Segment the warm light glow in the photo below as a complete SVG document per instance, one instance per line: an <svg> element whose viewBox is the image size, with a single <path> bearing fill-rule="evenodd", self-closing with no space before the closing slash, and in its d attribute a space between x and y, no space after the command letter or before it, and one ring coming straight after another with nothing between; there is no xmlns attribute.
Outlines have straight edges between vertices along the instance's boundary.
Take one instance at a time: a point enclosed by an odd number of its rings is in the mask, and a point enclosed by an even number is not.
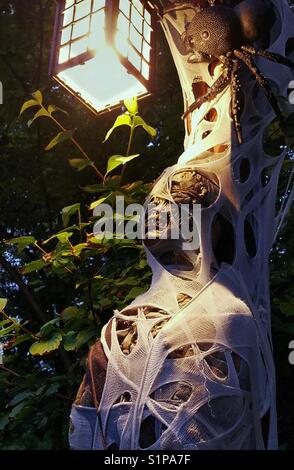
<svg viewBox="0 0 294 470"><path fill-rule="evenodd" d="M151 23L151 15L140 0L119 0L118 5L119 10L112 34L114 48L107 43L106 34L106 0L66 0L64 9L58 56L58 63L61 70L56 74L59 80L63 83L93 108L98 111L117 104L124 99L146 94L148 89L139 81L140 76L148 81L150 73L151 41L152 28ZM136 69L138 77L132 69L127 71L126 67L128 62ZM127 60L126 64L122 65L121 58Z"/></svg>
<svg viewBox="0 0 294 470"><path fill-rule="evenodd" d="M119 103L121 100L144 94L148 91L133 75L127 73L127 71L119 61L113 49L106 47L91 60L87 61L84 65L79 65L59 73L57 77L61 80L75 92L81 94L82 98L95 109L99 110Z"/></svg>

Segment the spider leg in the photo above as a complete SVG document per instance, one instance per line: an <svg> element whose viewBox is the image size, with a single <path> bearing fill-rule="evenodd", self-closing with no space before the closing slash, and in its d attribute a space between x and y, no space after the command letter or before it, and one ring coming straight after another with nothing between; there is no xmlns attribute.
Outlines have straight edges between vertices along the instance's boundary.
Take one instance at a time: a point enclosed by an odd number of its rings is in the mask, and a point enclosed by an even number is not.
<svg viewBox="0 0 294 470"><path fill-rule="evenodd" d="M239 99L240 83L238 71L240 66L239 61L234 61L232 72L231 89L232 98L231 103L231 107L232 115L237 136L239 144L243 143L241 124L240 125L239 114L240 109L239 104Z"/></svg>
<svg viewBox="0 0 294 470"><path fill-rule="evenodd" d="M293 62L285 57L283 55L264 50L260 50L250 46L242 46L241 49L249 54L253 56L259 56L267 59L276 63L278 63L287 66L292 70L294 71L294 62Z"/></svg>
<svg viewBox="0 0 294 470"><path fill-rule="evenodd" d="M245 51L235 50L234 54L238 59L242 60L256 79L260 86L264 91L266 95L268 100L272 107L275 113L281 122L284 122L284 119L278 104L278 102L269 85L267 80L258 68L253 61L251 56Z"/></svg>
<svg viewBox="0 0 294 470"><path fill-rule="evenodd" d="M228 61L224 71L216 81L209 89L206 94L196 99L194 103L192 103L182 116L182 119L185 119L189 113L191 113L196 109L200 107L203 103L211 101L229 85L231 79L232 65L231 61Z"/></svg>

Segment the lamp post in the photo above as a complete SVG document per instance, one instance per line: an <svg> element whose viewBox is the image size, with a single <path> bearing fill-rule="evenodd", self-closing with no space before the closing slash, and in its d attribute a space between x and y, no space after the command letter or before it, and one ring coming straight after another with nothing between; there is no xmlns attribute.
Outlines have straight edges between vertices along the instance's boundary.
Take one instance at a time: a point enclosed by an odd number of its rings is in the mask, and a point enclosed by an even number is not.
<svg viewBox="0 0 294 470"><path fill-rule="evenodd" d="M154 87L154 42L156 17L154 8L149 1L141 0L58 0L55 21L54 36L51 56L50 73L60 84L77 97L88 107L97 114L118 106L122 100L136 96L140 98L150 94Z"/></svg>

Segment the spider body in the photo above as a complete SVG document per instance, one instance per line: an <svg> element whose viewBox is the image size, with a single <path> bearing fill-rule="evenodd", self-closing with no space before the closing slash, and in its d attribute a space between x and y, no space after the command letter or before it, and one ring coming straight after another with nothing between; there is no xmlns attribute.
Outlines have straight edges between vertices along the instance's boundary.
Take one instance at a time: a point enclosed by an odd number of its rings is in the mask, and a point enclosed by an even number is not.
<svg viewBox="0 0 294 470"><path fill-rule="evenodd" d="M233 8L223 5L221 0L216 6L217 0L208 0L209 5L203 8L191 2L176 2L171 9L192 8L196 12L191 22L186 25L186 29L182 37L187 53L189 53L188 62L193 63L218 61L223 64L223 72L204 96L200 96L184 113L183 118L206 102L211 101L228 86L231 86L232 98L231 104L232 114L239 143L243 142L239 116L240 112L238 94L240 89L239 70L242 64L246 65L264 91L274 111L280 120L284 120L277 100L272 91L268 82L254 62L253 58L259 56L280 64L287 66L294 70L294 64L284 56L254 47L254 42L262 39L265 31L272 27L274 20L274 13L272 5L268 0L244 0Z"/></svg>
<svg viewBox="0 0 294 470"><path fill-rule="evenodd" d="M240 36L240 21L238 15L229 7L219 5L212 8L207 8L196 13L183 36L184 43L187 50L192 52L192 56L189 57L189 62L194 62L193 53L196 52L208 57L214 56L218 58L237 48L241 47L242 43L242 39Z"/></svg>

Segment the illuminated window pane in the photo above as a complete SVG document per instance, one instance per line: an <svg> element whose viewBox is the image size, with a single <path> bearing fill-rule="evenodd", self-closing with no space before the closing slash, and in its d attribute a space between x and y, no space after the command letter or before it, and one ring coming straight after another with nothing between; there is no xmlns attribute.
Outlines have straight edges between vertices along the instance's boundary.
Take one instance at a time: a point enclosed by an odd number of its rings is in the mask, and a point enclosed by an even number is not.
<svg viewBox="0 0 294 470"><path fill-rule="evenodd" d="M72 58L84 53L87 52L88 41L87 38L83 38L71 44L70 58Z"/></svg>
<svg viewBox="0 0 294 470"><path fill-rule="evenodd" d="M94 0L93 6L93 10L94 12L104 7L105 7L105 0Z"/></svg>
<svg viewBox="0 0 294 470"><path fill-rule="evenodd" d="M73 27L72 39L76 39L77 38L85 35L89 33L89 17L81 20L74 24Z"/></svg>
<svg viewBox="0 0 294 470"><path fill-rule="evenodd" d="M133 0L133 4L142 15L143 15L143 3L142 5L141 1L137 0Z"/></svg>
<svg viewBox="0 0 294 470"><path fill-rule="evenodd" d="M151 24L151 16L149 12L145 9L144 16L145 22L146 20L149 24L150 26Z"/></svg>
<svg viewBox="0 0 294 470"><path fill-rule="evenodd" d="M126 0L121 0L120 3L119 9L127 16L128 19L130 16L130 1Z"/></svg>
<svg viewBox="0 0 294 470"><path fill-rule="evenodd" d="M83 0L81 3L77 4L76 3L75 12L75 20L78 20L84 17L89 15L91 11L91 0Z"/></svg>
<svg viewBox="0 0 294 470"><path fill-rule="evenodd" d="M147 42L151 43L151 36L152 28L145 23L144 24L144 38Z"/></svg>
<svg viewBox="0 0 294 470"><path fill-rule="evenodd" d="M65 46L65 47L60 48L59 56L59 60L58 61L60 65L68 60L69 60L69 46Z"/></svg>
<svg viewBox="0 0 294 470"><path fill-rule="evenodd" d="M139 54L131 47L130 48L130 49L128 57L129 60L136 69L140 70L141 66L141 58Z"/></svg>
<svg viewBox="0 0 294 470"><path fill-rule="evenodd" d="M83 64L79 64L63 71L58 74L58 78L61 80L76 93L80 95L84 102L89 103L94 109L99 110L103 109L107 106L118 104L121 100L144 94L146 93L146 89L131 73L130 75L120 62L112 49L106 47L93 58Z"/></svg>
<svg viewBox="0 0 294 470"><path fill-rule="evenodd" d="M105 12L104 10L100 10L92 15L91 23L91 27L89 41L89 49L93 50L97 50L99 47L100 49L103 44L105 44Z"/></svg>
<svg viewBox="0 0 294 470"><path fill-rule="evenodd" d="M150 54L151 48L149 44L145 41L143 41L143 55L147 62L151 61L150 60Z"/></svg>
<svg viewBox="0 0 294 470"><path fill-rule="evenodd" d="M71 37L71 31L72 27L70 26L66 28L62 31L61 40L61 44L65 44L66 42L70 41Z"/></svg>
<svg viewBox="0 0 294 470"><path fill-rule="evenodd" d="M73 22L73 20L74 8L72 7L64 12L64 15L63 26L65 26Z"/></svg>
<svg viewBox="0 0 294 470"><path fill-rule="evenodd" d="M74 4L74 0L66 0L65 8L69 8L70 7Z"/></svg>
<svg viewBox="0 0 294 470"><path fill-rule="evenodd" d="M130 33L130 39L131 43L135 46L137 50L141 52L142 44L142 36L137 32L133 26L131 26Z"/></svg>
<svg viewBox="0 0 294 470"><path fill-rule="evenodd" d="M133 25L142 33L143 31L143 18L138 12L136 9L132 8L131 20Z"/></svg>
<svg viewBox="0 0 294 470"><path fill-rule="evenodd" d="M149 66L143 59L142 64L142 74L146 80L149 80Z"/></svg>
<svg viewBox="0 0 294 470"><path fill-rule="evenodd" d="M116 39L115 44L117 49L122 56L127 57L129 46L128 40L119 32L116 35Z"/></svg>
<svg viewBox="0 0 294 470"><path fill-rule="evenodd" d="M129 35L129 23L127 19L123 14L119 13L117 25L118 30L126 37L130 36Z"/></svg>
<svg viewBox="0 0 294 470"><path fill-rule="evenodd" d="M152 51L151 44L151 16L146 10L147 3L139 0L116 0L110 3L110 9L106 0L64 0L59 3L65 7L60 18L62 23L56 37L57 43L56 48L57 60L55 77L64 85L78 95L83 102L89 104L98 111L117 104L123 99L145 95L147 91L142 82L149 79L149 64ZM113 41L112 47L106 39L106 26L112 23L116 29L109 32ZM106 24L107 14L111 16ZM118 16L116 17L117 8L118 6Z"/></svg>

